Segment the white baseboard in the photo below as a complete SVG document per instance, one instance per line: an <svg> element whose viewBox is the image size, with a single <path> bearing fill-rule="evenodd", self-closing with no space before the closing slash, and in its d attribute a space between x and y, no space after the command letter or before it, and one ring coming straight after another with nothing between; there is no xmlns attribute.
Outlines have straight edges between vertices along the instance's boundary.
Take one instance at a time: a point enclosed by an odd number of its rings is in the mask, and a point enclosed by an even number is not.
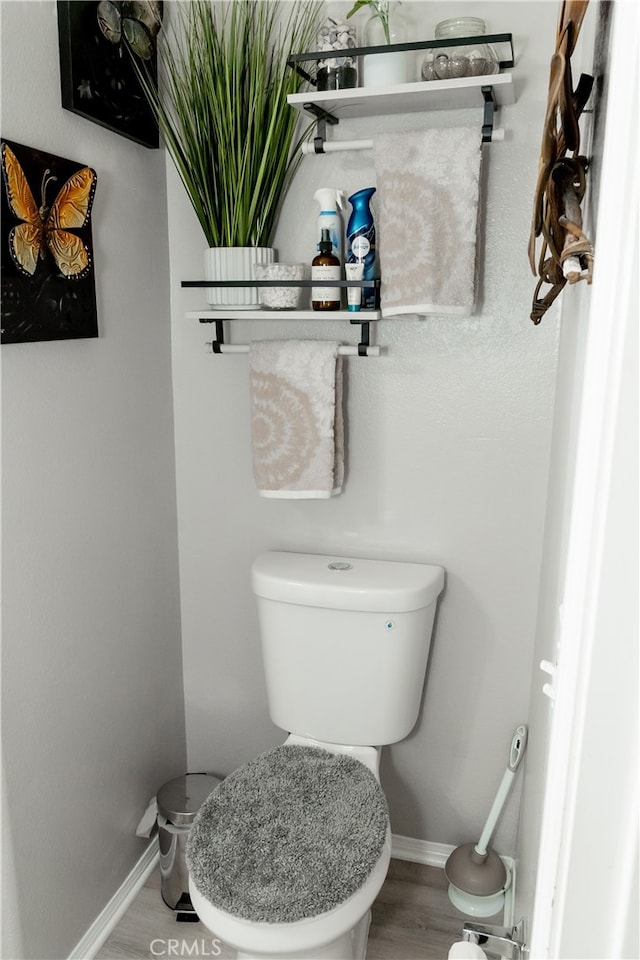
<svg viewBox="0 0 640 960"><path fill-rule="evenodd" d="M448 857L456 848L452 845L420 840L399 835L393 834L391 856L394 858L443 868Z"/></svg>
<svg viewBox="0 0 640 960"><path fill-rule="evenodd" d="M159 855L156 837L149 844L133 869L70 954L68 960L92 960L113 931L158 863ZM391 854L393 858L444 868L447 858L456 847L452 845L426 841L393 834ZM511 890L507 892L505 915L511 913L513 891L515 884L515 862L510 858L502 857L512 872ZM509 926L513 921L505 916L505 923Z"/></svg>
<svg viewBox="0 0 640 960"><path fill-rule="evenodd" d="M130 873L70 954L68 960L92 960L105 942L135 898L158 863L159 855L157 836L150 842Z"/></svg>
<svg viewBox="0 0 640 960"><path fill-rule="evenodd" d="M393 834L391 854L393 858L414 862L443 869L449 856L456 847L452 845L430 842ZM510 927L515 923L514 914L516 871L516 864L513 858L505 856L500 857L511 872L511 881L505 897L504 925Z"/></svg>

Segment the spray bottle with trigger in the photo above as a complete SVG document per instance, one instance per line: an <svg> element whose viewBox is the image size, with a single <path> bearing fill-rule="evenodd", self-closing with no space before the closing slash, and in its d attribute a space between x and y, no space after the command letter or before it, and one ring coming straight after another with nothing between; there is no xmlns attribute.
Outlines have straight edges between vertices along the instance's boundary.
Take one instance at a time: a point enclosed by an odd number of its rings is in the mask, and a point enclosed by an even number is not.
<svg viewBox="0 0 640 960"><path fill-rule="evenodd" d="M314 195L314 200L318 203L320 210L317 221L316 244L316 251L320 251L320 245L323 230L328 230L332 246L331 254L339 259L340 265L344 264L343 225L340 210L344 208L346 198L344 192L333 188L319 188Z"/></svg>

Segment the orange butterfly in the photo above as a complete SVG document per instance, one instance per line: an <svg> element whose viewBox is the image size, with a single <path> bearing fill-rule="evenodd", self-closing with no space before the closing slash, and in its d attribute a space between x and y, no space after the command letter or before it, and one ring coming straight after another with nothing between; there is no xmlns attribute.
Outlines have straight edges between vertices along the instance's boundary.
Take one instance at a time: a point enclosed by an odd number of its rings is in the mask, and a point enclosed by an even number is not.
<svg viewBox="0 0 640 960"><path fill-rule="evenodd" d="M23 170L13 151L7 144L2 143L2 166L8 202L14 215L23 222L12 228L8 238L11 255L19 270L30 277L34 275L39 258L44 259L46 248L50 251L60 272L67 278L81 279L91 270L91 258L89 250L81 238L68 230L83 228L89 221L97 179L95 171L87 167L78 170L69 178L59 192L51 207L47 207L45 195L49 182L58 179L45 170L41 187L41 207L37 206Z"/></svg>

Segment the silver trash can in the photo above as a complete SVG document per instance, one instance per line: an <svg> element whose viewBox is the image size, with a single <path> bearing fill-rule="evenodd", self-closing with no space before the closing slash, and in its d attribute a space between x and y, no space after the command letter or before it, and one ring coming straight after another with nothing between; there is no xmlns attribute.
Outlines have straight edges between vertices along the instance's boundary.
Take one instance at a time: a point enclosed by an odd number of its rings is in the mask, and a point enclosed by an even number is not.
<svg viewBox="0 0 640 960"><path fill-rule="evenodd" d="M188 914L194 912L189 895L188 874L185 858L186 844L193 821L203 802L222 781L216 777L204 774L189 774L167 782L157 793L158 827L160 856L161 894L164 901L171 909Z"/></svg>

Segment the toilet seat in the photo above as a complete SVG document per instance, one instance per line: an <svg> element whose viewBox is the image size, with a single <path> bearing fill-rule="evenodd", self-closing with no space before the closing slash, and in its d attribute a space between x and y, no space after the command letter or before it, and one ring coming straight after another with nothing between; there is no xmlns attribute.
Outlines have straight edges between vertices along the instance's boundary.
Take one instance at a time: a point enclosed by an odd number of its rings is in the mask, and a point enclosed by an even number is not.
<svg viewBox="0 0 640 960"><path fill-rule="evenodd" d="M342 903L368 898L362 912L368 910L387 873L390 833L386 798L372 770L352 756L297 744L285 744L248 763L228 777L207 799L196 817L189 837L186 854L192 890L219 915L249 926L283 927L288 930L339 912Z"/></svg>
<svg viewBox="0 0 640 960"><path fill-rule="evenodd" d="M199 892L190 876L189 889L193 907L204 926L225 943L238 951L238 957L289 957L298 960L303 957L342 957L349 956L365 958L369 911L385 880L391 856L391 832L389 828L380 858L366 882L358 891L333 910L315 917L290 923L259 923L247 921L217 908ZM334 952L332 946L346 939L350 945L349 952Z"/></svg>

